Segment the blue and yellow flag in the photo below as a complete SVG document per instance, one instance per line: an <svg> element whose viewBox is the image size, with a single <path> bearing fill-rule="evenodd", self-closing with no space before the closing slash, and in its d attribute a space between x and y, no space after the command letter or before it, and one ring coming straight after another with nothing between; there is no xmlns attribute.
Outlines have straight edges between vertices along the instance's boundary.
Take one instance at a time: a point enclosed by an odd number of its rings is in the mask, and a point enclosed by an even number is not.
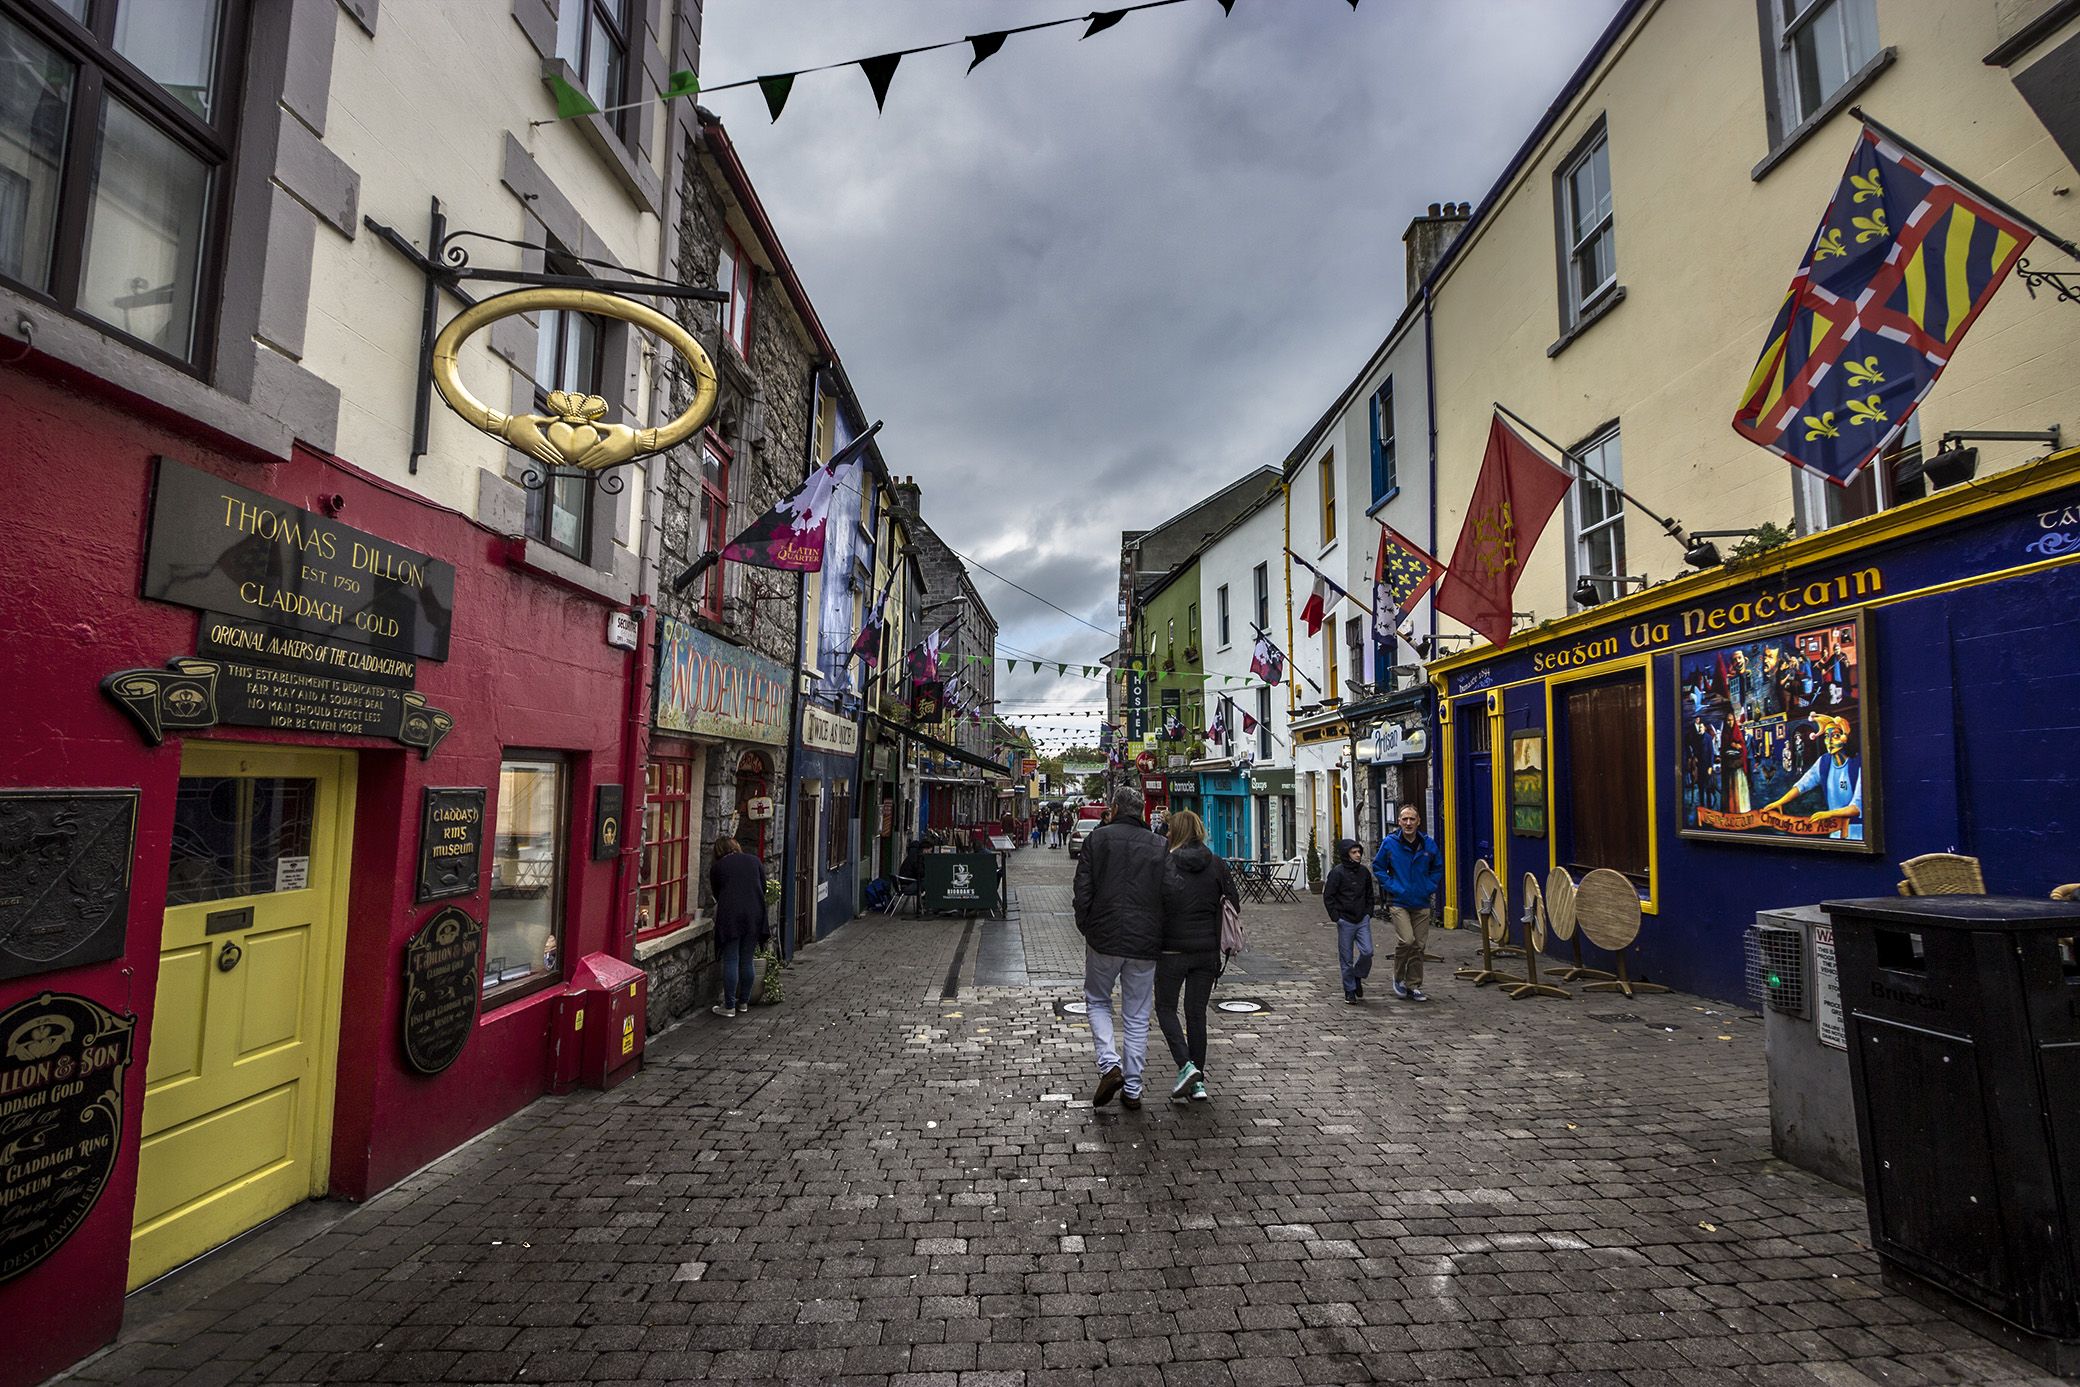
<svg viewBox="0 0 2080 1387"><path fill-rule="evenodd" d="M2029 231L1874 130L1866 128L1790 287L1732 422L1737 432L1799 466L1844 486L1894 439L1935 381L1963 335L2033 238Z"/></svg>

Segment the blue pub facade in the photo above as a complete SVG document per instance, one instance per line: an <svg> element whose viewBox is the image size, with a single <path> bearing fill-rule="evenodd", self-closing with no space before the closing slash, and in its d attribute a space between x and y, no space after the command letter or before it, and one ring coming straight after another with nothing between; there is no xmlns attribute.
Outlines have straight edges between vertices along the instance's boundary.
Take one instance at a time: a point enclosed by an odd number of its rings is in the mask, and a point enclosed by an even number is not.
<svg viewBox="0 0 2080 1387"><path fill-rule="evenodd" d="M1447 922L1469 916L1474 863L1488 861L1505 887L1511 920L1521 918L1527 872L1543 882L1557 861L1578 879L1593 866L1622 871L1641 896L1642 928L1630 956L1631 975L1715 998L1743 996L1744 934L1760 910L1896 892L1901 861L1931 851L1978 856L1991 892L2035 897L2076 876L2080 842L2080 448L1787 544L1741 564L1688 576L1430 666L1439 706L1432 767L1441 791Z"/></svg>

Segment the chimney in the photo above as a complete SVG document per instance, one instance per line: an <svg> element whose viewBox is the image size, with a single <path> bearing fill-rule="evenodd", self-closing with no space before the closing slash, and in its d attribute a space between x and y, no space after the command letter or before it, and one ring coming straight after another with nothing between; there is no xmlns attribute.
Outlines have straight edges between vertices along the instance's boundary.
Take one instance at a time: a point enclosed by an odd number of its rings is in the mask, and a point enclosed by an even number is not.
<svg viewBox="0 0 2080 1387"><path fill-rule="evenodd" d="M894 509L905 519L916 519L920 513L920 488L914 477L907 475L894 481L892 486Z"/></svg>
<svg viewBox="0 0 2080 1387"><path fill-rule="evenodd" d="M1406 255L1407 293L1412 299L1419 287L1441 260L1459 233L1470 219L1472 210L1471 203L1433 203L1429 204L1426 213L1413 219L1403 237Z"/></svg>

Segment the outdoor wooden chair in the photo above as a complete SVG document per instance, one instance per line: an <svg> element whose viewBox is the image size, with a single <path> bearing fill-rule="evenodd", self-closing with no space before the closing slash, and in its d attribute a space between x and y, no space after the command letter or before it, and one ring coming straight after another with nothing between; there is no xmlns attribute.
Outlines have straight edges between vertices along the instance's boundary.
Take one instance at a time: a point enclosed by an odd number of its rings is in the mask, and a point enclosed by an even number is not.
<svg viewBox="0 0 2080 1387"><path fill-rule="evenodd" d="M1507 902L1499 879L1485 859L1476 862L1473 887L1474 910L1481 935L1481 962L1479 967L1469 966L1455 970L1455 978L1471 981L1477 986L1489 983L1520 984L1526 980L1494 969L1496 943L1507 936L1506 914Z"/></svg>
<svg viewBox="0 0 2080 1387"><path fill-rule="evenodd" d="M1980 860L1971 856L1947 853L1929 853L1909 859L1901 864L1911 894L1919 896L1958 894L1983 896L1987 893Z"/></svg>
<svg viewBox="0 0 2080 1387"><path fill-rule="evenodd" d="M1639 896L1630 879L1612 869L1598 868L1587 874L1578 887L1575 905L1577 929L1593 944L1617 956L1617 975L1610 980L1585 983L1583 991L1619 991L1629 998L1644 992L1668 992L1667 986L1629 979L1626 953L1637 938L1643 919Z"/></svg>
<svg viewBox="0 0 2080 1387"><path fill-rule="evenodd" d="M1563 981L1610 980L1616 976L1605 970L1588 967L1583 960L1580 937L1577 927L1577 890L1575 881L1563 866L1555 865L1549 873L1545 891L1546 904L1552 932L1557 939L1570 944L1573 962L1553 975Z"/></svg>
<svg viewBox="0 0 2080 1387"><path fill-rule="evenodd" d="M1520 983L1505 985L1501 990L1514 1001L1528 997L1552 997L1567 1001L1571 995L1565 990L1552 984L1541 982L1539 975L1539 956L1547 941L1548 923L1547 904L1538 879L1533 873L1527 872L1523 875L1524 908L1523 921L1524 958L1527 964L1527 979Z"/></svg>

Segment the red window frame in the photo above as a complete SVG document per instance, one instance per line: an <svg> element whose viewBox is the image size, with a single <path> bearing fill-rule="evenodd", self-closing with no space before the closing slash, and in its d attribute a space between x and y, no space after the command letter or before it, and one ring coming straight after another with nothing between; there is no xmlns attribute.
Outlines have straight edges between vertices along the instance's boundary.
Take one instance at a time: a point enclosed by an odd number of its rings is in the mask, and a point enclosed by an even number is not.
<svg viewBox="0 0 2080 1387"><path fill-rule="evenodd" d="M749 358L750 319L753 307L756 267L734 235L726 227L722 233L721 254L730 265L729 285L730 299L721 306L721 324L724 336L730 340L745 359Z"/></svg>
<svg viewBox="0 0 2080 1387"><path fill-rule="evenodd" d="M647 764L640 891L641 910L650 923L638 931L638 939L654 937L685 926L692 919L698 894L689 888L693 836L698 814L692 801L693 763L690 757L656 755Z"/></svg>
<svg viewBox="0 0 2080 1387"><path fill-rule="evenodd" d="M703 496L704 549L719 555L732 537L730 533L729 500L733 453L713 431L704 431L701 442L702 454L700 479ZM716 620L721 620L724 589L724 561L719 558L707 572L699 601L700 614Z"/></svg>

